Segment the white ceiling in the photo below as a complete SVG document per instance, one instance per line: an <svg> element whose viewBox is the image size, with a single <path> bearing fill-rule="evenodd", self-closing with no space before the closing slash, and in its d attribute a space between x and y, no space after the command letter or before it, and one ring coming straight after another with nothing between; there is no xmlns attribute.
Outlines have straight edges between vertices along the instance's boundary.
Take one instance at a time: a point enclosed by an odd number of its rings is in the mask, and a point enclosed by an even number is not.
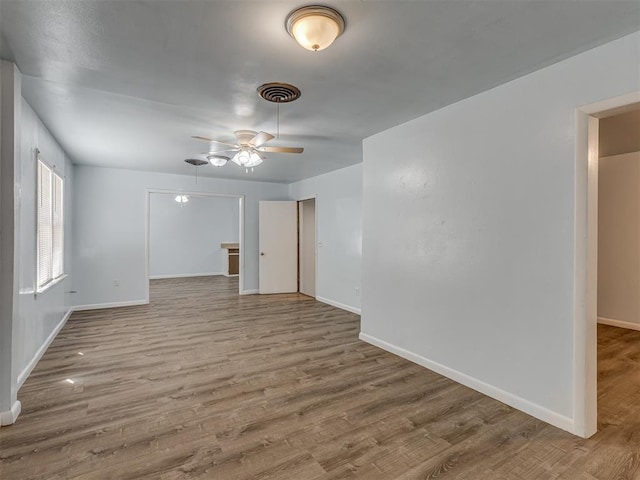
<svg viewBox="0 0 640 480"><path fill-rule="evenodd" d="M15 61L23 73L23 94L75 163L190 174L193 168L182 161L208 149L207 144L189 138L197 134L231 142L236 129L264 130L275 134L276 106L259 98L255 88L268 81L290 82L302 89L299 101L281 106L281 140L270 143L305 147L303 155L273 154L250 175L232 163L222 168L203 167L199 174L229 178L292 182L362 161L361 139L603 43L640 29L640 2L608 0L539 0L337 1L327 2L342 12L348 24L345 33L327 50L315 53L300 48L283 28L286 14L305 3L298 1L92 0L0 1L0 24L2 36L1 56Z"/></svg>

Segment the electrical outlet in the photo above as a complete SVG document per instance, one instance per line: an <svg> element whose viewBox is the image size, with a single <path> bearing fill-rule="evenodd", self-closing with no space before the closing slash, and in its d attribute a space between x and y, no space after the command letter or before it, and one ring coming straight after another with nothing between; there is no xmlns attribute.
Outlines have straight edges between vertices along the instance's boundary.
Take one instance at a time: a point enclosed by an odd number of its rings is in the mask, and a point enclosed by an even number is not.
<svg viewBox="0 0 640 480"><path fill-rule="evenodd" d="M355 289L355 294L356 296L360 296L360 289L361 288L357 287Z"/></svg>

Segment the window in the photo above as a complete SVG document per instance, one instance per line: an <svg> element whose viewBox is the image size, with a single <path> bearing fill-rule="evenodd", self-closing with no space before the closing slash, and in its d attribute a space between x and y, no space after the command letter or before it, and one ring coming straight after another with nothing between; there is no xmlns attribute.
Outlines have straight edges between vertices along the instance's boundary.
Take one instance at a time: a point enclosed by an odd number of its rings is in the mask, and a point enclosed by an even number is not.
<svg viewBox="0 0 640 480"><path fill-rule="evenodd" d="M63 179L48 166L38 158L38 188L37 193L38 197L37 210L37 291L41 292L53 284L64 275L63 248L64 239L63 206Z"/></svg>

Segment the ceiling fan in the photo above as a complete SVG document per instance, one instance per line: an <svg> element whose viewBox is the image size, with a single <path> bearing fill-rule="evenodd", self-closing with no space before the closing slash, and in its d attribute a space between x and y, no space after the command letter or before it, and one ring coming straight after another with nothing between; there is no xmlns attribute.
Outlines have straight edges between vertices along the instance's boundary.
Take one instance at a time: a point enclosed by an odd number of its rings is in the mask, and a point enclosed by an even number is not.
<svg viewBox="0 0 640 480"><path fill-rule="evenodd" d="M252 168L261 164L265 158L264 153L302 153L305 149L298 147L265 146L266 143L275 138L273 135L262 131L258 132L250 130L239 130L234 132L238 143L234 144L220 141L201 136L193 136L194 139L202 140L226 147L220 150L206 152L205 154L212 165L219 167L224 166L229 159L238 165L247 169ZM236 152L232 158L218 154L226 152Z"/></svg>

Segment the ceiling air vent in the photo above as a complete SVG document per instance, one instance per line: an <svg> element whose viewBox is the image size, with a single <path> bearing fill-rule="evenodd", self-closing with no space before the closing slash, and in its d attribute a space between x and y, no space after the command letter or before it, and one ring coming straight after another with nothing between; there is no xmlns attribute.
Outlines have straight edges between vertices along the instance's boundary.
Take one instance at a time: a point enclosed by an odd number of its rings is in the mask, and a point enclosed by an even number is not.
<svg viewBox="0 0 640 480"><path fill-rule="evenodd" d="M257 89L259 95L264 99L270 102L277 103L285 103L297 100L301 95L300 89L299 89L293 85L285 83L271 82L272 83L267 83L261 86Z"/></svg>

